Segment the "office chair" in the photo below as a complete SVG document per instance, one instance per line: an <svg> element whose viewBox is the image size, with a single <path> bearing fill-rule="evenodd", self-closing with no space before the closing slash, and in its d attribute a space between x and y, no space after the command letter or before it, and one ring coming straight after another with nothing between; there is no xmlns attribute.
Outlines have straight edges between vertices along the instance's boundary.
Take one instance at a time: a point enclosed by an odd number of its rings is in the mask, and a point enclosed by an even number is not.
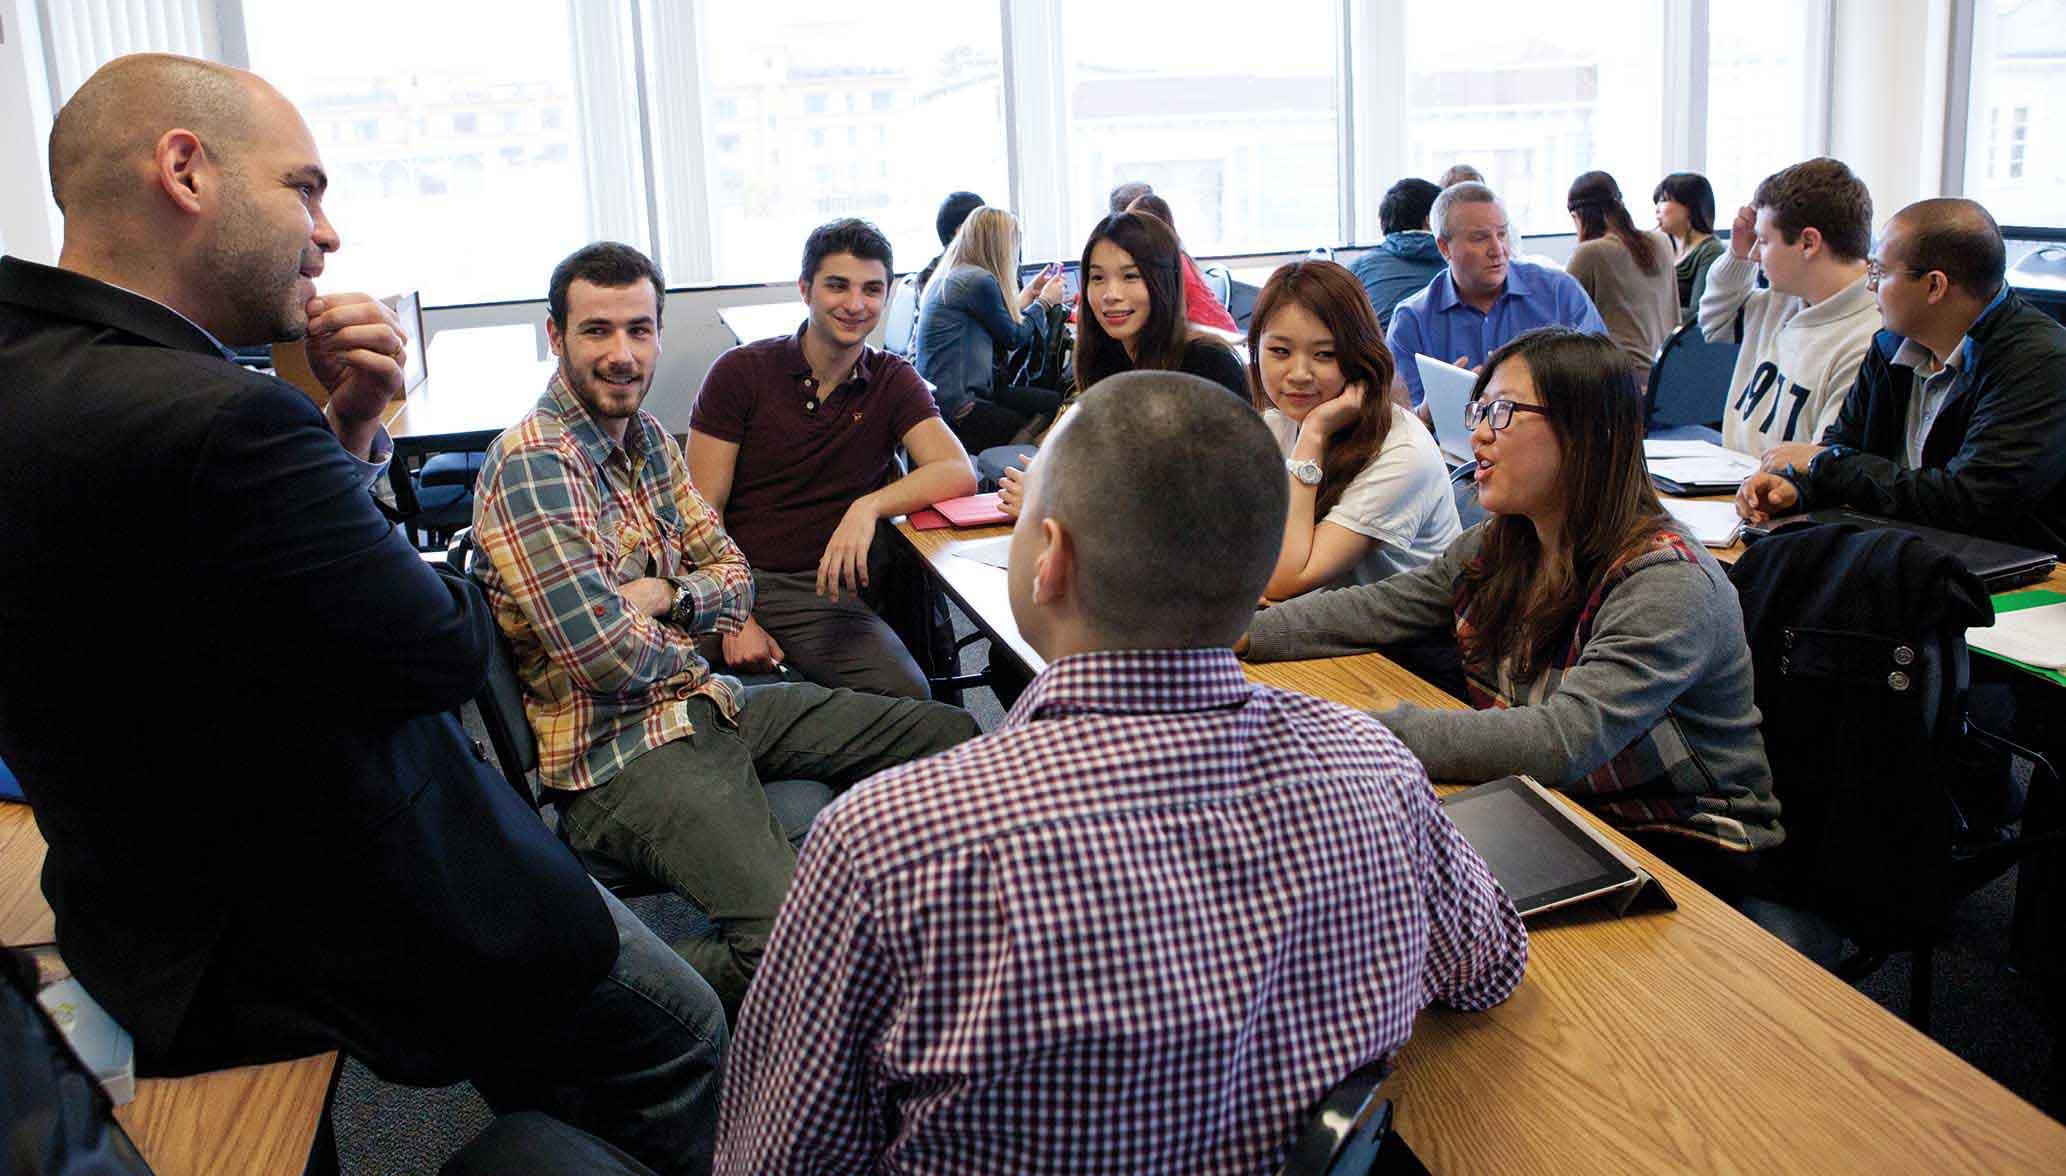
<svg viewBox="0 0 2066 1176"><path fill-rule="evenodd" d="M1669 337L1654 361L1645 395L1647 435L1654 438L1722 441L1719 433L1739 347L1736 343L1709 343L1703 336L1696 321L1682 326Z"/></svg>
<svg viewBox="0 0 2066 1176"><path fill-rule="evenodd" d="M407 538L420 550L434 550L446 544L456 533L472 524L474 482L483 453L438 453L420 461L399 457L389 466L389 483L395 498L395 509Z"/></svg>
<svg viewBox="0 0 2066 1176"><path fill-rule="evenodd" d="M1226 301L1227 310L1242 331L1247 332L1251 325L1256 302L1260 292L1260 287L1231 278L1231 273Z"/></svg>
<svg viewBox="0 0 2066 1176"><path fill-rule="evenodd" d="M1201 267L1201 274L1210 290L1224 308L1231 305L1233 280L1231 272L1225 265L1216 263Z"/></svg>
<svg viewBox="0 0 2066 1176"><path fill-rule="evenodd" d="M524 687L516 671L508 640L498 629L484 683L475 700L498 765L510 786L534 809L550 802L531 781L538 764L536 736L524 707ZM800 845L816 813L832 800L831 788L819 781L783 780L764 784L770 808L794 843ZM574 851L584 867L596 881L622 899L665 891L661 884L618 861ZM449 548L444 573L464 584L469 592L480 593L475 562L478 551L467 528L455 535ZM747 685L800 680L779 674L740 676Z"/></svg>
<svg viewBox="0 0 2066 1176"><path fill-rule="evenodd" d="M1378 1173L1423 1174L1427 1171L1392 1130L1394 1103L1379 1097L1379 1088L1390 1067L1382 1060L1356 1070L1330 1089L1308 1116L1304 1127L1289 1151L1279 1176L1371 1176Z"/></svg>
<svg viewBox="0 0 2066 1176"><path fill-rule="evenodd" d="M1982 582L1954 558L1910 533L1837 524L1787 529L1757 542L1729 571L1743 609L1763 738L1787 840L1763 855L1752 896L1820 919L1857 945L1856 953L1830 965L1837 976L1856 983L1900 950L1914 953L1909 1021L1926 1032L1932 993L1932 950L1958 900L2037 849L2057 846L2061 833L1997 840L1988 819L1972 822L1967 814L1987 812L2008 781L1971 770L1976 747L2003 751L2030 761L2043 784L2057 789L2058 777L2044 757L1974 725L1968 712L1967 627L1991 623L1993 608Z"/></svg>

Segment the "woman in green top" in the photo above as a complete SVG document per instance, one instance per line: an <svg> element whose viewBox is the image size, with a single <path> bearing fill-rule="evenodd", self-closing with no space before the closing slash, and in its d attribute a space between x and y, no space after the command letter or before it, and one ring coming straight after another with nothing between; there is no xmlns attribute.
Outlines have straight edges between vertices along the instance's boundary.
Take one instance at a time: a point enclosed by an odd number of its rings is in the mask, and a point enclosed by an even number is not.
<svg viewBox="0 0 2066 1176"><path fill-rule="evenodd" d="M1708 180L1698 173L1682 172L1666 176L1652 192L1659 226L1677 245L1676 276L1682 322L1690 321L1697 311L1709 266L1723 251L1723 244L1712 235L1716 200Z"/></svg>

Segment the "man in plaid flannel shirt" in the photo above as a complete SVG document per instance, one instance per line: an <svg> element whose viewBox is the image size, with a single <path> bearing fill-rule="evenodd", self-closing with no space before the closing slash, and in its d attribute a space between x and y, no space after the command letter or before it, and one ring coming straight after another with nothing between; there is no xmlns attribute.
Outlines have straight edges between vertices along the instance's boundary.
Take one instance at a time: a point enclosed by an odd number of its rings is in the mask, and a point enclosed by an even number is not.
<svg viewBox="0 0 2066 1176"><path fill-rule="evenodd" d="M1428 1000L1474 1010L1501 1002L1519 982L1527 955L1526 931L1485 865L1443 814L1420 764L1373 718L1337 704L1249 683L1229 647L1246 627L1275 559L1288 493L1280 456L1262 422L1208 381L1174 372L1114 376L1090 391L1036 458L1014 534L1009 571L1013 618L1047 665L994 734L863 783L819 816L732 1044L720 1114L718 1171L1084 1171L1252 1173L1276 1168L1309 1106L1350 1071L1399 1050Z"/></svg>
<svg viewBox="0 0 2066 1176"><path fill-rule="evenodd" d="M721 939L689 937L674 947L711 982L728 1010L737 1009L794 871L795 854L763 791L760 777L813 779L838 786L961 742L977 732L967 711L799 683L748 687L713 672L697 651L696 635L736 631L752 607L749 565L689 481L681 452L654 417L640 411L658 354L664 284L652 262L631 247L601 242L578 251L557 266L550 284L548 334L560 365L535 410L496 440L485 457L476 492L474 533L488 564L480 576L526 685L526 707L538 738L541 781L561 805L561 824L572 846L663 882L701 906L720 926Z"/></svg>

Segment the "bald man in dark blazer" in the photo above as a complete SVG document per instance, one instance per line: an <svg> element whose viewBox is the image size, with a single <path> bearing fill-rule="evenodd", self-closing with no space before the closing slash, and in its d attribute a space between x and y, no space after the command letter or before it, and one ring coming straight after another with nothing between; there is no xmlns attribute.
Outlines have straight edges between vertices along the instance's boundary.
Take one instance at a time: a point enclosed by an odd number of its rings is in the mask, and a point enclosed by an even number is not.
<svg viewBox="0 0 2066 1176"><path fill-rule="evenodd" d="M725 1032L709 986L592 882L465 736L453 713L482 683L495 625L469 586L430 570L377 509L370 491L388 452L379 413L400 388L402 340L391 312L363 294L316 294L314 281L340 240L321 209L327 177L295 108L255 75L196 60L143 54L106 65L60 111L51 138L52 187L67 221L58 265L0 262L0 756L19 774L50 850L43 875L64 957L91 993L135 1036L140 1071L176 1074L344 1048L393 1081L442 1084L469 1077L498 1109L542 1109L603 1136L662 1171L706 1169ZM329 404L232 363L226 348L303 337Z"/></svg>

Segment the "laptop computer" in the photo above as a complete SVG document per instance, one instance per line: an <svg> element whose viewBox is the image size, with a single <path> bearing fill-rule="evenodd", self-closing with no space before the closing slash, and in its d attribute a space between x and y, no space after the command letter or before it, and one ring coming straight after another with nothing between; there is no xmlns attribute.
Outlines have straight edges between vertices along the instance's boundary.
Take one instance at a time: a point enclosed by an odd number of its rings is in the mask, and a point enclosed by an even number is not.
<svg viewBox="0 0 2066 1176"><path fill-rule="evenodd" d="M1053 263L1024 263L1018 267L1018 281L1021 289L1035 278L1047 264L1054 264L1060 267L1060 275L1064 278L1065 290L1065 302L1073 302L1080 291L1080 262L1076 260L1066 260Z"/></svg>
<svg viewBox="0 0 2066 1176"><path fill-rule="evenodd" d="M1475 461L1470 442L1471 430L1465 423L1464 413L1477 379L1476 373L1419 353L1416 357L1421 378L1425 405L1434 424L1435 439L1449 462L1456 465Z"/></svg>
<svg viewBox="0 0 2066 1176"><path fill-rule="evenodd" d="M2058 561L2053 553L1841 508L1828 508L1778 519L1763 527L1745 527L1743 537L1747 545L1786 527L1830 523L1849 523L1864 528L1894 529L1911 533L1954 556L1980 579L1990 593L1997 593L2045 579Z"/></svg>

